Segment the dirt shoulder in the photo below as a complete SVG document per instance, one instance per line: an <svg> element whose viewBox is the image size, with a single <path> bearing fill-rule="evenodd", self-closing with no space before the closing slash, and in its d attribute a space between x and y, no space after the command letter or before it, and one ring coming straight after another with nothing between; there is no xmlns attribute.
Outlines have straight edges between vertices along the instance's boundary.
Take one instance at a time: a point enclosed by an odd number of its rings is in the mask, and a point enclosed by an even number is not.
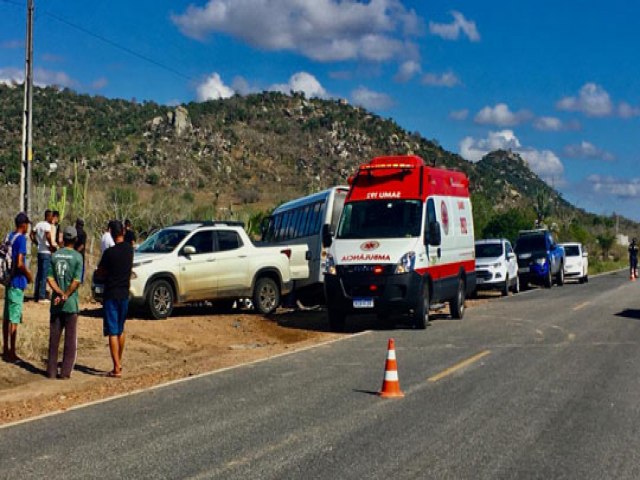
<svg viewBox="0 0 640 480"><path fill-rule="evenodd" d="M75 369L70 380L50 380L44 376L48 351L49 320L48 305L26 302L25 307L25 319L18 332L18 353L23 361L17 365L0 362L0 424L6 423L108 397L166 382L172 380L269 357L339 337L342 335L328 332L324 313L319 311L292 312L283 310L269 319L242 310L232 314L220 314L210 307L177 309L176 316L164 321L153 321L135 318L126 321L126 344L123 365L123 377L119 379L107 378L106 374L112 367L106 340L102 335L101 311L98 305L86 305L81 314L78 331L78 356Z"/></svg>

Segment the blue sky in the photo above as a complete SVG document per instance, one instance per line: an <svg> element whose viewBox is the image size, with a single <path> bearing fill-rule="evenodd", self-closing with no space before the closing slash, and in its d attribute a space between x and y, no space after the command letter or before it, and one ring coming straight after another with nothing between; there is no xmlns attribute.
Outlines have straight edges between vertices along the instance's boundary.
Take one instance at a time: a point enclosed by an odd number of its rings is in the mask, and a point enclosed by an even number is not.
<svg viewBox="0 0 640 480"><path fill-rule="evenodd" d="M83 2L76 0L36 0L35 73L37 83L68 86L80 92L172 104L264 90L300 90L311 96L342 98L375 111L473 161L495 148L510 148L521 153L533 169L577 205L599 213L619 212L640 221L640 64L638 60L640 3L623 0L598 1L496 0L492 1L346 0L154 0ZM23 78L25 0L0 0L0 83Z"/></svg>

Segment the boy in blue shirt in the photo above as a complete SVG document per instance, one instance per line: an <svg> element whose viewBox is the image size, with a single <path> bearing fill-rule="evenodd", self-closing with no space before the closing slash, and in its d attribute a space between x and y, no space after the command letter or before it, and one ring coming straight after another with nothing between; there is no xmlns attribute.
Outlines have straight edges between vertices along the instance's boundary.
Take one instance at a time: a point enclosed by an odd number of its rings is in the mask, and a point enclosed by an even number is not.
<svg viewBox="0 0 640 480"><path fill-rule="evenodd" d="M19 358L16 353L17 329L22 320L24 297L24 291L28 283L32 282L33 278L26 264L27 246L26 236L30 222L27 214L20 212L15 219L16 230L9 234L9 240L12 244L12 267L11 282L9 286L5 288L5 300L3 320L3 358L9 362L18 362Z"/></svg>

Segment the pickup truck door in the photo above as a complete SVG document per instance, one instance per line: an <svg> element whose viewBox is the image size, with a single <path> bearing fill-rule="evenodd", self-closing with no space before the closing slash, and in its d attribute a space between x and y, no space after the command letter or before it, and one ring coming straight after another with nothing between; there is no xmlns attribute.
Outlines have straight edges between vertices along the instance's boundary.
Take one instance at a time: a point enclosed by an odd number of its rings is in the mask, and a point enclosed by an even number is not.
<svg viewBox="0 0 640 480"><path fill-rule="evenodd" d="M198 231L189 239L181 249L179 256L180 295L182 301L192 301L209 299L214 298L218 282L215 262L216 262L214 250L214 239L213 230ZM196 248L196 253L191 255L184 255L184 249L187 245Z"/></svg>
<svg viewBox="0 0 640 480"><path fill-rule="evenodd" d="M236 231L232 230L216 230L215 252L214 256L218 275L217 292L216 297L222 298L247 295L251 294L250 290L252 279L249 274L249 253L252 246L246 246Z"/></svg>

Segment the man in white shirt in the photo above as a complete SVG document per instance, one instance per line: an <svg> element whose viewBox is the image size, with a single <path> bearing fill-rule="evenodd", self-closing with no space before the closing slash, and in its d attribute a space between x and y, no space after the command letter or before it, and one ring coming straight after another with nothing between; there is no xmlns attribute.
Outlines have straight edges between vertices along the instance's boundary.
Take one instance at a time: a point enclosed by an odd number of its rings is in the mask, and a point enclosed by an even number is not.
<svg viewBox="0 0 640 480"><path fill-rule="evenodd" d="M112 221L111 220L107 226L107 227L105 232L101 238L101 253L104 253L104 251L111 247L115 245L115 243L110 232L110 227L112 223Z"/></svg>
<svg viewBox="0 0 640 480"><path fill-rule="evenodd" d="M37 224L30 234L31 241L37 244L38 249L37 262L37 274L34 287L34 301L38 302L39 300L48 301L46 289L47 281L47 276L51 260L51 255L56 249L52 234L52 224L53 220L52 211L48 209L45 212L45 219Z"/></svg>

